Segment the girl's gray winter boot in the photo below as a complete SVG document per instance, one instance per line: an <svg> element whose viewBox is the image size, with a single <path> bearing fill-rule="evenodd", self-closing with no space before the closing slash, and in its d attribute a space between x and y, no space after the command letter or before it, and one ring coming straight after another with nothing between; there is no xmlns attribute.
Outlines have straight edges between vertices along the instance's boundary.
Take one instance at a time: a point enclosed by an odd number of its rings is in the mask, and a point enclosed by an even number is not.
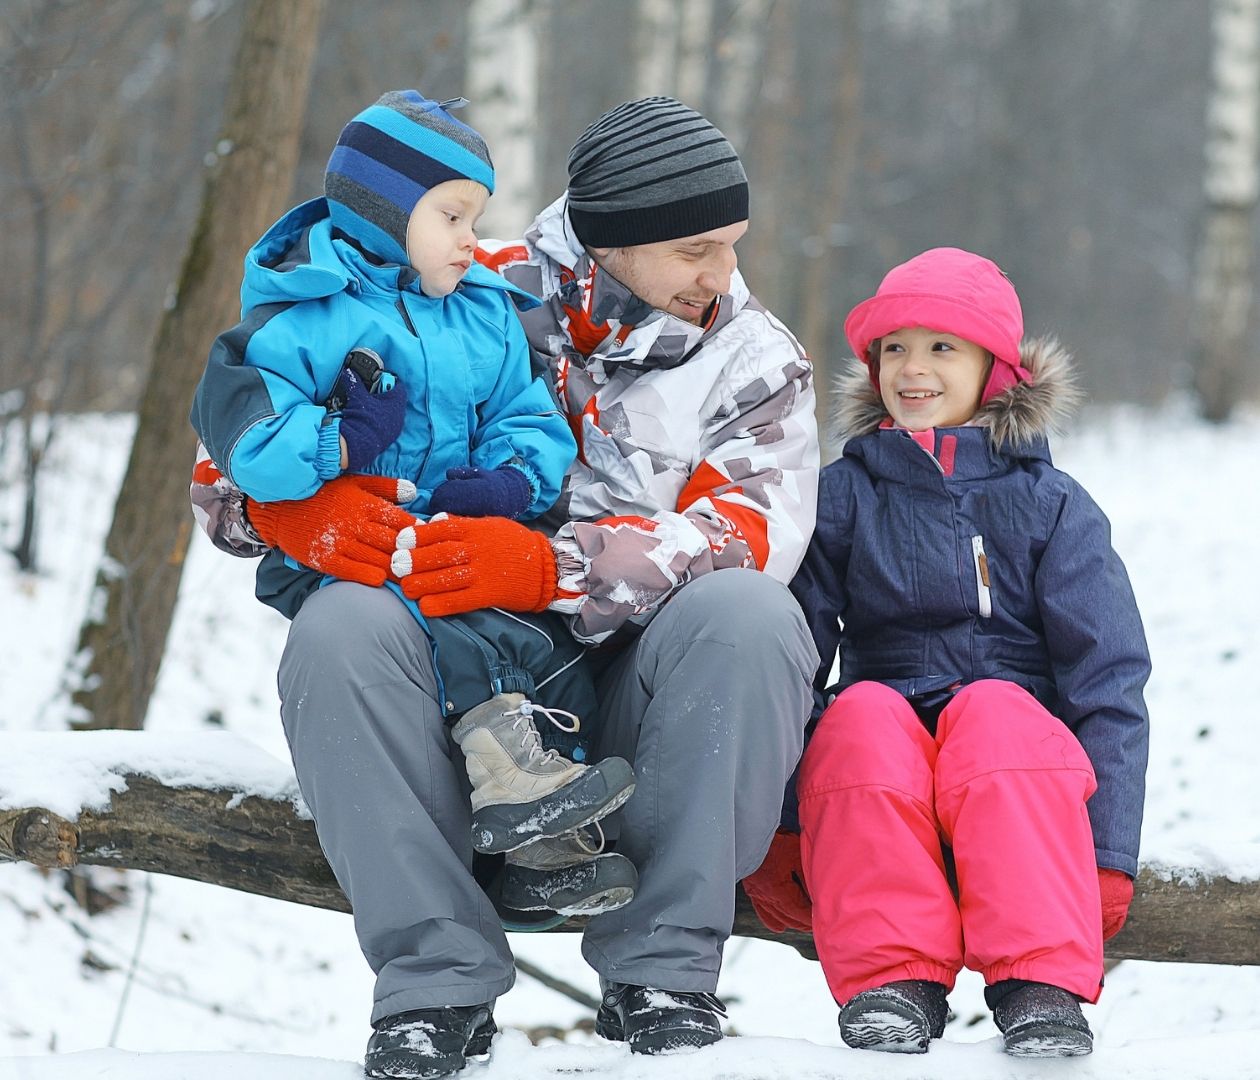
<svg viewBox="0 0 1260 1080"><path fill-rule="evenodd" d="M1067 990L1049 984L1019 980L1007 980L986 988L986 998L993 1009L995 1023L1003 1034L1004 1049L1010 1055L1020 1057L1062 1057L1087 1055L1092 1052L1093 1036L1076 997Z"/></svg>
<svg viewBox="0 0 1260 1080"><path fill-rule="evenodd" d="M927 1053L931 1039L942 1037L948 1015L947 992L944 984L923 980L899 980L855 994L841 1009L838 1020L843 1041L850 1047L897 1053Z"/></svg>

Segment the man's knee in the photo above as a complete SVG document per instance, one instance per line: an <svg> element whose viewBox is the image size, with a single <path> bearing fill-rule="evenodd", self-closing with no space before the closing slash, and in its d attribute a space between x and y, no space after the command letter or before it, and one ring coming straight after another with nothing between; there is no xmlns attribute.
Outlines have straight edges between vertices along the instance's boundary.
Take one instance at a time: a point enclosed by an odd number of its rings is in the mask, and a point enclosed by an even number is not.
<svg viewBox="0 0 1260 1080"><path fill-rule="evenodd" d="M817 657L799 605L785 586L767 574L753 570L729 568L704 575L690 582L672 598L656 619L666 621L684 641L702 639L717 640L739 648L753 644L763 653L780 644L812 674L817 664Z"/></svg>
<svg viewBox="0 0 1260 1080"><path fill-rule="evenodd" d="M430 666L429 651L422 629L397 596L390 591L346 582L335 582L315 592L306 600L294 619L287 639L281 673L301 659L303 668L318 665L321 670L364 671L366 665L378 665L387 656L413 667L417 661L424 667Z"/></svg>

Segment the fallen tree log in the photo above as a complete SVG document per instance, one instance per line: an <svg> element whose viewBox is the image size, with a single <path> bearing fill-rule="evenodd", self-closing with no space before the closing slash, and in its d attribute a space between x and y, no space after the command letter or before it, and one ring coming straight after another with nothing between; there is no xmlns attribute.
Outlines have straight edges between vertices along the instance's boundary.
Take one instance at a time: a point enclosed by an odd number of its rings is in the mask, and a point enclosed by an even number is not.
<svg viewBox="0 0 1260 1080"><path fill-rule="evenodd" d="M349 906L322 855L311 820L301 817L291 798L268 798L225 789L172 786L144 775L125 775L125 790L115 792L104 810L83 809L74 821L37 806L0 808L0 859L24 861L48 868L95 865L163 873L318 907L349 912ZM1260 965L1260 883L1184 870L1144 868L1139 874L1127 927L1107 945L1108 958L1246 965ZM812 957L813 941L806 933L773 934L760 924L744 894L738 890L735 934L783 942ZM571 919L560 930L581 930L582 919Z"/></svg>

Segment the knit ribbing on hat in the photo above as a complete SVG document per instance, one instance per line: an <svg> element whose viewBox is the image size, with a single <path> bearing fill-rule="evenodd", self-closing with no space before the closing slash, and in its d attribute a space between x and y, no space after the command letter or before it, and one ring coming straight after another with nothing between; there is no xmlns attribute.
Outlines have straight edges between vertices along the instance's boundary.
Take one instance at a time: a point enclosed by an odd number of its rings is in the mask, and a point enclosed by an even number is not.
<svg viewBox="0 0 1260 1080"><path fill-rule="evenodd" d="M376 103L353 118L343 130L329 160L325 176L325 191L333 226L373 254L392 263L407 265L406 232L412 211L428 189L452 179L470 179L494 191L494 170L486 144L475 130L451 116L443 105L429 100L413 89L387 92Z"/></svg>
<svg viewBox="0 0 1260 1080"><path fill-rule="evenodd" d="M649 97L623 104L602 115L580 135L569 156L568 214L579 240L588 247L619 247L652 243L691 236L748 219L748 184L742 164L731 143L703 116L671 97Z"/></svg>

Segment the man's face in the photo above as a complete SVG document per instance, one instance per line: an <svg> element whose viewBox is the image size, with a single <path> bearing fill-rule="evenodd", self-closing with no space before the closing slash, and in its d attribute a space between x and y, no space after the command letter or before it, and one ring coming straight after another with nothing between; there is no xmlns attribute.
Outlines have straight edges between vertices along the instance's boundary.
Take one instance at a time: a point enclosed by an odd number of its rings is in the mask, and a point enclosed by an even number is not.
<svg viewBox="0 0 1260 1080"><path fill-rule="evenodd" d="M413 209L407 228L407 252L411 265L419 273L421 292L430 297L443 297L454 291L470 267L477 241L474 228L485 207L489 193L483 185L468 180L456 179L441 183L429 189Z"/></svg>
<svg viewBox="0 0 1260 1080"><path fill-rule="evenodd" d="M735 245L748 229L748 221L743 221L689 237L655 243L618 248L592 248L591 252L599 265L650 306L694 324L699 324L715 298L729 291L732 274L737 264Z"/></svg>

